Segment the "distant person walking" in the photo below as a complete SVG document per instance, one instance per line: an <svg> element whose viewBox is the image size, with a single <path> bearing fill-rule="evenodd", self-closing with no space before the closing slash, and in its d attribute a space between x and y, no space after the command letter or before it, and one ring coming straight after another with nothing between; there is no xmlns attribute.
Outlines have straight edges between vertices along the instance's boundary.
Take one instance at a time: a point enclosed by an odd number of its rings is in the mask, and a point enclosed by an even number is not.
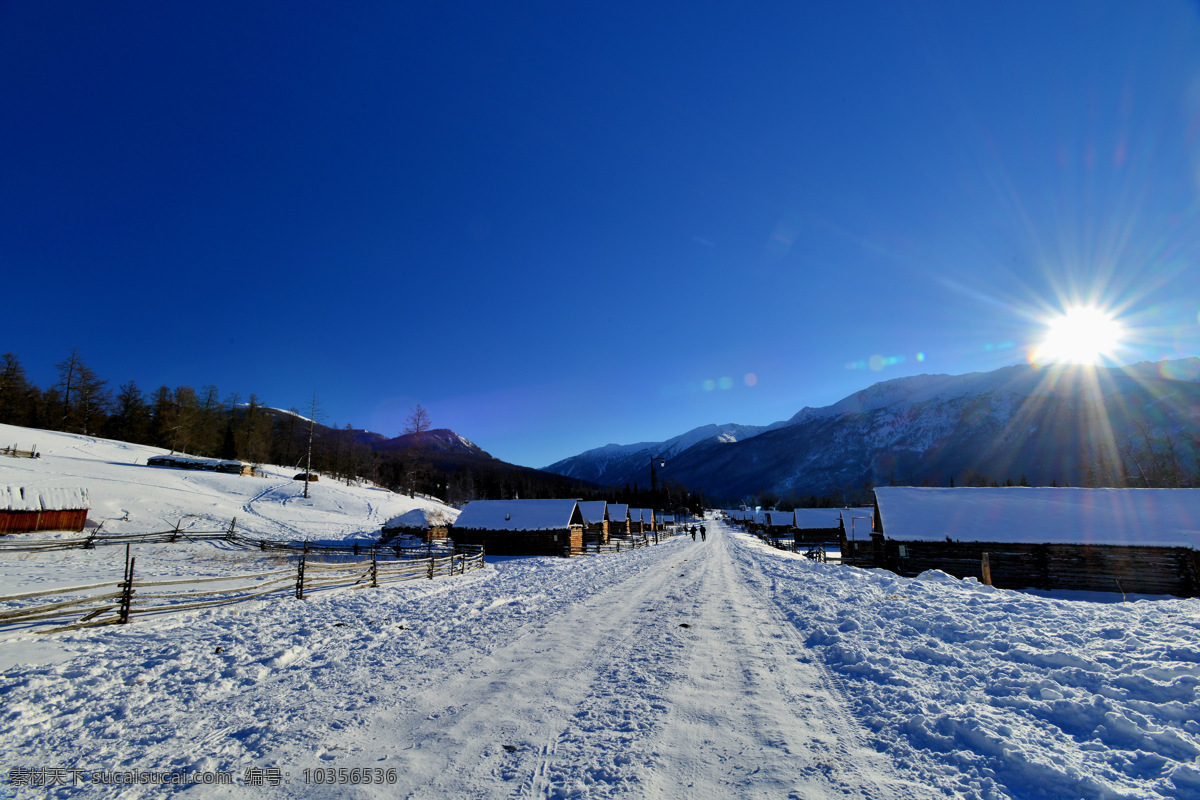
<svg viewBox="0 0 1200 800"><path fill-rule="evenodd" d="M706 527L702 524L700 527L700 533L702 542L706 540Z"/></svg>
<svg viewBox="0 0 1200 800"><path fill-rule="evenodd" d="M695 541L696 539L697 530L695 525L691 525L690 532L692 540Z"/></svg>

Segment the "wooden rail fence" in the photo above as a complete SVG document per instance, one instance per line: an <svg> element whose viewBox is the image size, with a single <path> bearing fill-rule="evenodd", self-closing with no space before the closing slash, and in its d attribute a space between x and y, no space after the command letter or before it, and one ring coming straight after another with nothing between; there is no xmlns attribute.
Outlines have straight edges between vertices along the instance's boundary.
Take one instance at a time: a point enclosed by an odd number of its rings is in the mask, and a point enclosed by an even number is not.
<svg viewBox="0 0 1200 800"><path fill-rule="evenodd" d="M247 574L151 581L135 579L136 558L132 557L127 540L124 576L119 581L0 596L0 630L47 625L54 626L38 633L52 633L88 627L128 623L134 615L145 616L213 607L267 597L303 599L307 594L318 590L375 588L388 583L463 574L484 567L483 548L379 548L361 549L335 546L259 547L256 540L254 549L291 550L298 556L296 566ZM210 589L197 587L214 584L228 584ZM165 591L164 587L189 587ZM357 555L365 558L342 560Z"/></svg>

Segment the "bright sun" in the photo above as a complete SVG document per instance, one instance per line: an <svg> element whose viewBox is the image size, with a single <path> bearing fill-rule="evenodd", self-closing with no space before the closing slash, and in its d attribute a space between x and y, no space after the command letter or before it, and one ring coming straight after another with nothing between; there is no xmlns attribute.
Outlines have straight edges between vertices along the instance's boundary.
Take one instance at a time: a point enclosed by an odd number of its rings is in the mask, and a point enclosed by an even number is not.
<svg viewBox="0 0 1200 800"><path fill-rule="evenodd" d="M1095 307L1086 306L1066 309L1063 315L1048 321L1048 329L1044 340L1030 356L1033 363L1069 363L1096 364L1102 358L1111 354L1120 344L1124 332L1122 326L1109 314Z"/></svg>

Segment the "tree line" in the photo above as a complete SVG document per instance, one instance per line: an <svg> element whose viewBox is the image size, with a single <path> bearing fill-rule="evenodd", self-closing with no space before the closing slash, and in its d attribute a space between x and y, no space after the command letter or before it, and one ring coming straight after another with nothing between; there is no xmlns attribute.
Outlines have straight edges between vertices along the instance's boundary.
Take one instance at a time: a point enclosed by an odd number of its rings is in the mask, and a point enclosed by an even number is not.
<svg viewBox="0 0 1200 800"><path fill-rule="evenodd" d="M89 435L164 448L176 453L212 458L240 460L255 465L268 463L299 467L306 452L308 424L295 408L285 413L265 406L254 393L245 399L236 391L222 396L216 385L170 387L163 385L147 394L132 379L114 389L87 364L75 348L56 366L57 381L43 390L30 382L18 357L10 352L0 356L0 422L26 427ZM342 430L322 426L322 435L313 445L313 467L338 478L368 477L372 470L370 448L356 441L356 433L348 426Z"/></svg>
<svg viewBox="0 0 1200 800"><path fill-rule="evenodd" d="M350 426L322 425L316 398L305 416L295 408L283 411L265 406L257 395L221 394L216 385L161 387L147 393L131 380L116 387L88 366L77 348L55 366L56 382L43 389L30 382L19 357L12 353L0 355L0 423L107 438L166 449L176 453L219 459L236 459L253 465L270 464L306 469L311 429L311 470L326 479L368 482L412 495L425 494L458 506L475 499L555 498L600 499L662 509L679 506L696 510L703 507L703 496L676 484L654 493L633 489L606 488L485 457L463 457L435 452L428 442L432 423L426 410L416 405L401 432L410 436L413 444L399 452L381 452L372 447L367 434Z"/></svg>

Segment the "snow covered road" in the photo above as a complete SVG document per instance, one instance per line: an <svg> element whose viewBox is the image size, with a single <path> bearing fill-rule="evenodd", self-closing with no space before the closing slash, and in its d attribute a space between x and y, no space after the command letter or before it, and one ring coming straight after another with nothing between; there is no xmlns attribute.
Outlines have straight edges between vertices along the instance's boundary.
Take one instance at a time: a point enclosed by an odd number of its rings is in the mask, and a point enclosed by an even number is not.
<svg viewBox="0 0 1200 800"><path fill-rule="evenodd" d="M411 743L401 753L400 786L413 796L564 797L726 798L731 797L903 797L926 796L898 781L886 759L868 750L844 705L830 689L830 680L810 662L802 663L804 646L767 597L750 591L732 555L732 540L722 532L702 544L680 538L593 591L547 617L522 626L515 640L476 661L452 665L463 672L447 681L437 694L380 716L370 736L379 756L396 748L395 734ZM465 701L445 709L445 694Z"/></svg>

